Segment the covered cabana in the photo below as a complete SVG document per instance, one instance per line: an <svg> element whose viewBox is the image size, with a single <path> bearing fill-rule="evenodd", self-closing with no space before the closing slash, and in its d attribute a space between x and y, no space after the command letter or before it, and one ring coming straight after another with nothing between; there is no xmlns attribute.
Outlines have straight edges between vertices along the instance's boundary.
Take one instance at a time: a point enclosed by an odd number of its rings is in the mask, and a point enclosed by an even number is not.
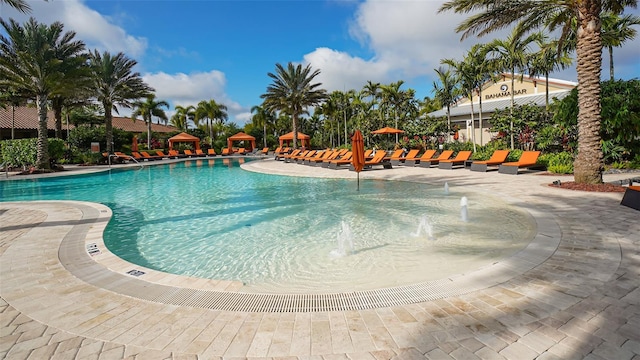
<svg viewBox="0 0 640 360"><path fill-rule="evenodd" d="M197 137L183 132L181 133L176 135L168 139L169 143L169 149L172 150L174 145L174 144L179 143L187 142L188 143L194 143L194 149L196 150L200 149L200 139Z"/></svg>
<svg viewBox="0 0 640 360"><path fill-rule="evenodd" d="M252 151L255 147L255 137L254 137L243 132L241 132L229 137L227 140L228 144L228 148L231 149L233 148L233 142L236 141L248 141L250 145L249 146L248 151ZM247 148L246 144L244 147Z"/></svg>
<svg viewBox="0 0 640 360"><path fill-rule="evenodd" d="M301 146L306 148L310 148L310 136L302 133L301 132L297 132L297 140L301 141ZM288 147L293 140L293 132L292 132L279 136L279 143L282 148L286 142Z"/></svg>

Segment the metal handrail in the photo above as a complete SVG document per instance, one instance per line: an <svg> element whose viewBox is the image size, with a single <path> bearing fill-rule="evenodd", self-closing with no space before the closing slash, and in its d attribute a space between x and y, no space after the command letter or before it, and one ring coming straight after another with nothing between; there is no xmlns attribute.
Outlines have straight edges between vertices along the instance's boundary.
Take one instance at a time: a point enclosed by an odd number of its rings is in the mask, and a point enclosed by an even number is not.
<svg viewBox="0 0 640 360"><path fill-rule="evenodd" d="M108 158L109 168L111 168L111 159L112 157L117 158L121 156L114 154L109 154ZM130 156L129 159L132 160L140 166L140 170L144 168L143 164L138 161L133 157Z"/></svg>

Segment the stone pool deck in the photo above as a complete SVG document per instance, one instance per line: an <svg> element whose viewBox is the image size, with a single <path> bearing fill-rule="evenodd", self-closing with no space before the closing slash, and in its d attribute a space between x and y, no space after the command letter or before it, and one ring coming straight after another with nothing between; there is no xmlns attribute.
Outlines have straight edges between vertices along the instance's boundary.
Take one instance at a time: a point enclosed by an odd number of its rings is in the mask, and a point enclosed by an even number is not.
<svg viewBox="0 0 640 360"><path fill-rule="evenodd" d="M418 182L440 186L447 182L453 195L471 192L476 200L489 193L529 211L538 223L538 240L548 237L553 250L524 271L514 271L515 265L503 270L511 275L496 283L495 278L474 278L473 284L483 286L465 293L428 301L355 310L329 311L291 311L287 312L218 310L198 300L202 292L234 293L238 284L174 276L150 271L138 277L127 274L133 267L109 254L100 241L111 211L101 205L75 202L0 203L0 359L228 359L237 358L332 359L640 359L640 212L619 205L623 194L574 192L546 186L554 180L571 181L571 177L554 177L528 173L515 176L495 173L474 173L469 171L395 167L361 172L360 179L388 179ZM243 164L247 170L297 176L342 177L355 179L356 174L345 169L333 170L265 160ZM605 175L605 182L639 176L635 174ZM66 173L95 171L84 167Z"/></svg>

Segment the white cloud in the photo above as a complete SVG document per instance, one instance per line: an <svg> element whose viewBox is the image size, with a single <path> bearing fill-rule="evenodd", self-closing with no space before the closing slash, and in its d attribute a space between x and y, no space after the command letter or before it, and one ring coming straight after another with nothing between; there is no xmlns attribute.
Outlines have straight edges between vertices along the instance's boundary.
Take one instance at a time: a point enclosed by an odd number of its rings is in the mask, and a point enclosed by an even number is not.
<svg viewBox="0 0 640 360"><path fill-rule="evenodd" d="M197 106L197 103L203 100L215 99L216 102L225 105L231 121L235 121L241 124L245 123L240 121L246 118L247 109L231 99L225 92L226 80L224 73L216 70L212 70L208 72L196 72L188 74L181 73L169 74L163 72L144 74L142 79L157 91L155 93L158 99L164 100L170 102L173 108L177 105L185 106L190 105Z"/></svg>
<svg viewBox="0 0 640 360"><path fill-rule="evenodd" d="M4 6L1 10L7 14L2 17L12 18L20 22L24 22L30 17L34 17L38 22L48 24L58 21L63 22L65 31L75 31L77 39L84 41L89 49L107 50L113 53L122 52L133 58L141 56L147 48L147 39L130 35L121 27L115 24L103 15L89 8L81 0L66 0L64 1L33 1L29 3L32 8L31 14L25 15Z"/></svg>

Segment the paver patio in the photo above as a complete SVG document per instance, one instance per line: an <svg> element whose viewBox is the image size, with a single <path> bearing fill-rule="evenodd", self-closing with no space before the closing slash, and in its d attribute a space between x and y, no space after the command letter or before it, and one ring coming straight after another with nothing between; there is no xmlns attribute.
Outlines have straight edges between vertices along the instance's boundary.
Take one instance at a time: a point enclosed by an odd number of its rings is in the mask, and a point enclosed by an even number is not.
<svg viewBox="0 0 640 360"><path fill-rule="evenodd" d="M559 244L543 262L500 283L456 296L421 302L359 310L300 312L230 311L200 306L177 305L177 294L188 293L195 297L206 291L235 292L235 283L193 279L151 272L134 280L126 271L132 266L110 255L90 257L86 247L78 249L77 243L101 245L101 235L111 212L101 205L77 202L0 203L0 359L206 359L229 358L420 359L640 359L640 212L618 205L623 194L574 192L545 186L556 178L531 174L514 176L495 173L472 173L467 170L397 168L362 172L360 177L422 182L441 187L447 181L452 192L469 190L477 194L491 194L529 210L534 217L550 219L558 230ZM263 160L242 165L248 170L289 175L355 178L355 173ZM177 289L171 296L164 293L148 300L159 287ZM538 221L538 236L544 236L545 231L546 221ZM631 176L620 174L605 176L608 181Z"/></svg>

